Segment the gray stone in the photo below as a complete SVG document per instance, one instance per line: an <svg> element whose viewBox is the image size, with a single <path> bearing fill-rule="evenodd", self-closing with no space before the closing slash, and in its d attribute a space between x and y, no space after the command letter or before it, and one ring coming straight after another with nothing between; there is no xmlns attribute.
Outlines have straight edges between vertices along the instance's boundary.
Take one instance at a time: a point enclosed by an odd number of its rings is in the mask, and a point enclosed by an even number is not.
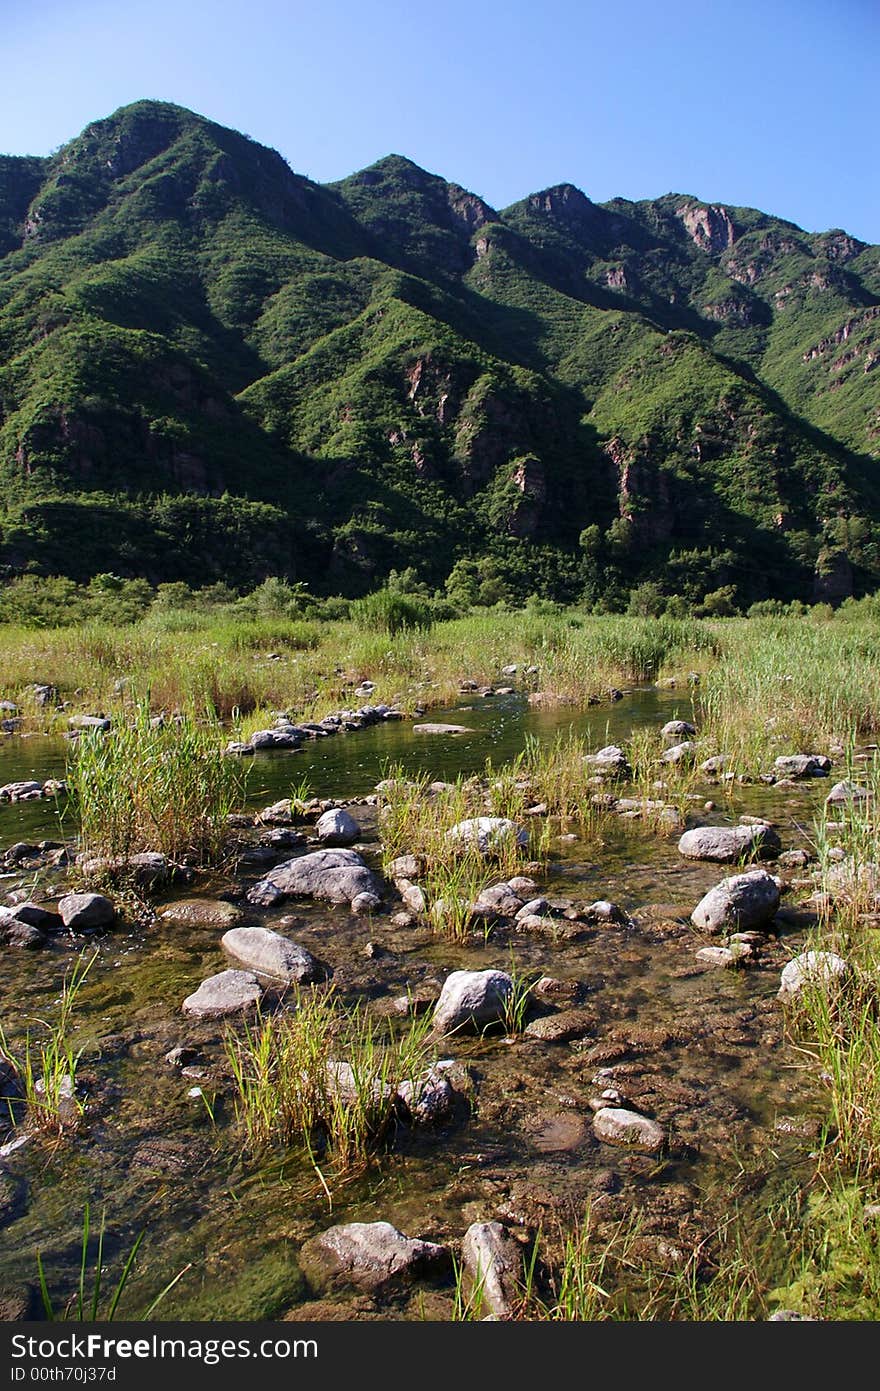
<svg viewBox="0 0 880 1391"><path fill-rule="evenodd" d="M646 1151L653 1154L659 1154L665 1146L666 1136L664 1129L654 1120L627 1109L606 1105L594 1115L593 1126L594 1133L599 1140L609 1144Z"/></svg>
<svg viewBox="0 0 880 1391"><path fill-rule="evenodd" d="M870 797L868 790L855 784L848 780L843 780L834 785L826 798L826 804L841 805L864 802ZM2 795L2 789L0 789L0 795Z"/></svg>
<svg viewBox="0 0 880 1391"><path fill-rule="evenodd" d="M820 988L828 993L841 987L849 975L849 964L837 954L827 951L808 951L790 960L782 971L778 997L782 1000L792 1000L807 986Z"/></svg>
<svg viewBox="0 0 880 1391"><path fill-rule="evenodd" d="M496 885L488 886L482 890L473 904L471 910L474 917L488 920L512 918L523 908L522 899L513 891L507 883L501 883Z"/></svg>
<svg viewBox="0 0 880 1391"><path fill-rule="evenodd" d="M242 921L244 914L240 908L230 902L205 898L181 899L164 905L156 912L159 920L178 926L216 930L220 929L227 930L234 927Z"/></svg>
<svg viewBox="0 0 880 1391"><path fill-rule="evenodd" d="M723 773L729 759L729 755L722 754L713 756L707 759L699 765L701 772L710 777L718 777Z"/></svg>
<svg viewBox="0 0 880 1391"><path fill-rule="evenodd" d="M0 908L0 926L10 926L16 923L37 929L40 933L60 931L64 925L61 916L37 904L26 901L7 908Z"/></svg>
<svg viewBox="0 0 880 1391"><path fill-rule="evenodd" d="M308 950L278 933L261 926L232 928L221 937L222 950L242 967L260 976L288 984L309 983L323 978L324 971Z"/></svg>
<svg viewBox="0 0 880 1391"><path fill-rule="evenodd" d="M773 828L766 823L759 825L741 826L702 826L685 831L678 844L679 853L687 858L725 863L733 863L747 856L758 855L772 857L781 850L781 841Z"/></svg>
<svg viewBox="0 0 880 1391"><path fill-rule="evenodd" d="M358 916L368 915L379 910L381 906L381 899L377 894L370 892L362 892L355 895L350 904L352 913Z"/></svg>
<svg viewBox="0 0 880 1391"><path fill-rule="evenodd" d="M489 856L495 849L509 846L512 842L521 847L528 845L528 833L507 818L484 816L466 820L456 824L447 833L448 839L459 842L465 848L476 848L483 854Z"/></svg>
<svg viewBox="0 0 880 1391"><path fill-rule="evenodd" d="M437 735L459 735L474 732L471 728L449 723L419 723L412 726L414 732Z"/></svg>
<svg viewBox="0 0 880 1391"><path fill-rule="evenodd" d="M388 1222L380 1221L368 1223L354 1222L335 1226L305 1242L300 1250L303 1269L311 1283L320 1289L327 1286L350 1285L369 1291L379 1290L395 1284L405 1284L418 1279L445 1276L451 1269L451 1253L446 1246L407 1237Z"/></svg>
<svg viewBox="0 0 880 1391"><path fill-rule="evenodd" d="M489 969L480 971L454 971L446 978L433 1015L433 1030L439 1034L449 1034L465 1028L480 1028L503 1020L513 992L513 980L506 972Z"/></svg>
<svg viewBox="0 0 880 1391"><path fill-rule="evenodd" d="M586 767L606 776L625 778L630 776L631 770L625 753L619 746L609 745L593 754L585 755L584 760Z"/></svg>
<svg viewBox="0 0 880 1391"><path fill-rule="evenodd" d="M663 763L676 764L695 761L697 745L689 740L672 746L664 751L660 758Z"/></svg>
<svg viewBox="0 0 880 1391"><path fill-rule="evenodd" d="M696 927L712 934L757 928L770 923L778 910L780 901L779 887L775 879L763 869L755 869L723 880L706 894L691 914L691 920Z"/></svg>
<svg viewBox="0 0 880 1391"><path fill-rule="evenodd" d="M318 837L327 847L348 846L360 839L361 829L356 820L343 808L333 808L327 810L317 821L315 830Z"/></svg>
<svg viewBox="0 0 880 1391"><path fill-rule="evenodd" d="M595 1028L595 1015L587 1010L571 1009L537 1018L531 1021L524 1030L524 1036L546 1043L561 1044L582 1038L592 1033Z"/></svg>
<svg viewBox="0 0 880 1391"><path fill-rule="evenodd" d="M247 896L250 902L263 906L271 906L287 897L313 897L337 903L352 902L359 894L369 893L381 898L379 881L357 853L349 849L323 849L285 862L277 866L251 889Z"/></svg>
<svg viewBox="0 0 880 1391"><path fill-rule="evenodd" d="M36 799L42 796L43 788L42 784L31 780L8 783L0 788L0 801L16 802Z"/></svg>
<svg viewBox="0 0 880 1391"><path fill-rule="evenodd" d="M70 716L67 723L72 730L108 732L112 728L110 719L104 717L84 715Z"/></svg>
<svg viewBox="0 0 880 1391"><path fill-rule="evenodd" d="M93 893L74 893L62 897L58 904L59 913L65 926L71 930L97 929L112 926L117 916L115 907L111 900L102 895Z"/></svg>
<svg viewBox="0 0 880 1391"><path fill-rule="evenodd" d="M388 867L388 873L392 880L415 880L420 872L420 863L417 857L411 854L403 854L392 861Z"/></svg>
<svg viewBox="0 0 880 1391"><path fill-rule="evenodd" d="M522 1249L501 1222L475 1222L467 1229L462 1244L462 1255L464 1266L472 1281L472 1303L478 1307L486 1306L498 1318L508 1318L521 1291L523 1272Z"/></svg>
<svg viewBox="0 0 880 1391"><path fill-rule="evenodd" d="M686 720L675 719L667 722L660 731L662 737L667 740L679 741L696 734L696 729L694 725Z"/></svg>
<svg viewBox="0 0 880 1391"><path fill-rule="evenodd" d="M831 767L831 760L822 755L795 754L776 757L773 770L777 778L796 779L827 776Z"/></svg>
<svg viewBox="0 0 880 1391"><path fill-rule="evenodd" d="M183 1001L183 1011L188 1014L204 1018L217 1018L255 1010L262 996L263 991L254 972L239 970L226 970L208 978L200 984L197 990Z"/></svg>

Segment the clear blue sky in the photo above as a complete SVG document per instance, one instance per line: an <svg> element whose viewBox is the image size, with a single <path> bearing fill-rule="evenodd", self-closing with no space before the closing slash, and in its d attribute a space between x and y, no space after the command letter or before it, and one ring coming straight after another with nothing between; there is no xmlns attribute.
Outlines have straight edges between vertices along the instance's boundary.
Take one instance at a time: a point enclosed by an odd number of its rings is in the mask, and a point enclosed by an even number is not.
<svg viewBox="0 0 880 1391"><path fill-rule="evenodd" d="M332 181L395 151L469 188L499 208L554 182L572 181L598 202L619 195L634 199L680 191L711 201L758 206L814 231L840 225L865 240L880 242L880 166L876 120L880 44L880 0L602 0L439 0L90 0L0 0L0 151L45 154L76 134L85 124L143 96L177 102L278 149L295 170L319 181Z"/></svg>

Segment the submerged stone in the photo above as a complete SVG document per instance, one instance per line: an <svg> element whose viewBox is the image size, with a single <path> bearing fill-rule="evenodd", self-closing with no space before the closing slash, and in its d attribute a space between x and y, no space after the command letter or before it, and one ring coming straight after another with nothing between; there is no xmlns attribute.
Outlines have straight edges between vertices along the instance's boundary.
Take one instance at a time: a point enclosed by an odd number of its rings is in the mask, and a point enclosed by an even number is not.
<svg viewBox="0 0 880 1391"><path fill-rule="evenodd" d="M256 1008L263 994L263 990L253 972L240 970L225 970L206 979L183 1003L183 1012L202 1018L217 1018L250 1011Z"/></svg>

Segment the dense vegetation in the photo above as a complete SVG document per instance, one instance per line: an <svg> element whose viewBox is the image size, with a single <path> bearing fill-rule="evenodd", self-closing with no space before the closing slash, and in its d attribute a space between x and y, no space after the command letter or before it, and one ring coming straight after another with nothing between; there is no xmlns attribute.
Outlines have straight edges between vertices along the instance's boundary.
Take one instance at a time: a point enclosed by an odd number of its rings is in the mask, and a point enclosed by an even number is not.
<svg viewBox="0 0 880 1391"><path fill-rule="evenodd" d="M686 195L598 205L567 184L537 194L502 212L396 155L329 188L294 174L278 154L174 105L141 101L95 123L49 158L0 157L0 576L61 577L87 587L96 577L249 591L271 575L321 594L356 597L381 587L391 571L412 571L411 586L483 603L521 602L530 595L640 611L732 612L764 599L836 601L880 584L880 492L874 479L880 424L875 368L880 356L880 252L837 230L817 236L753 209L709 207Z"/></svg>

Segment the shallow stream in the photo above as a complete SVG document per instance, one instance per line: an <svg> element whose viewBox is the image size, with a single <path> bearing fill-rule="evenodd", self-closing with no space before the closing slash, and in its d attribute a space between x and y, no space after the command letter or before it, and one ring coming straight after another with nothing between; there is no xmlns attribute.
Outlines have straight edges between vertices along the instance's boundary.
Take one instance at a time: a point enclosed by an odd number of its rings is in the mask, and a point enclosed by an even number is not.
<svg viewBox="0 0 880 1391"><path fill-rule="evenodd" d="M613 900L631 917L629 925L602 925L536 938L502 929L457 946L423 926L395 927L388 912L366 918L301 900L270 911L247 907L247 921L281 929L331 967L338 993L382 1013L407 991L435 992L450 970L493 966L566 982L589 1021L581 1037L560 1044L498 1034L445 1041L439 1053L467 1064L473 1083L472 1101L440 1128L401 1129L394 1146L368 1173L332 1191L332 1208L309 1162L288 1153L257 1165L243 1153L222 1061L223 1025L195 1022L181 1012L181 1002L205 978L228 965L218 943L223 930L154 924L87 938L58 937L42 952L2 948L0 1019L12 1045L33 1020L52 1019L65 974L80 952L98 953L75 1007L84 1116L53 1147L33 1141L7 1156L0 1171L0 1290L6 1317L38 1317L37 1252L58 1306L77 1283L84 1207L106 1222L105 1263L111 1285L139 1231L146 1234L121 1310L136 1319L174 1275L186 1271L156 1313L166 1319L451 1318L453 1287L420 1285L385 1299L347 1291L324 1297L306 1285L297 1258L302 1241L338 1221L385 1219L407 1233L457 1245L471 1221L498 1219L529 1237L540 1229L549 1243L590 1207L613 1225L638 1208L651 1259L684 1260L739 1203L765 1205L808 1162L826 1107L821 1084L784 1038L778 975L812 922L806 914L787 907L754 967L738 971L706 968L695 956L705 942L688 922L696 901L730 869L679 857L673 836L612 819L598 841L584 842L562 826L540 892L584 901ZM472 697L429 717L470 726L474 732L453 737L419 734L404 720L317 741L301 751L256 754L249 780L249 809L275 802L305 777L314 795L342 800L368 795L392 763L447 779L513 759L529 733L549 740L559 729L589 732L594 746L626 741L634 728L692 716L684 693L650 688L573 718L570 710L534 710L520 696ZM805 846L827 785L817 780L793 787L738 786L706 814L701 794L689 824L736 821L741 812L772 818L787 849ZM610 1084L669 1129L670 1150L661 1160L599 1143L593 1134L589 1099ZM64 775L65 742L38 735L0 743L0 782ZM72 837L48 801L0 805L0 848L23 839ZM236 881L200 877L189 892L241 903L257 869ZM378 857L374 806L354 805L367 858ZM164 1058L178 1044L195 1050L188 1076Z"/></svg>

